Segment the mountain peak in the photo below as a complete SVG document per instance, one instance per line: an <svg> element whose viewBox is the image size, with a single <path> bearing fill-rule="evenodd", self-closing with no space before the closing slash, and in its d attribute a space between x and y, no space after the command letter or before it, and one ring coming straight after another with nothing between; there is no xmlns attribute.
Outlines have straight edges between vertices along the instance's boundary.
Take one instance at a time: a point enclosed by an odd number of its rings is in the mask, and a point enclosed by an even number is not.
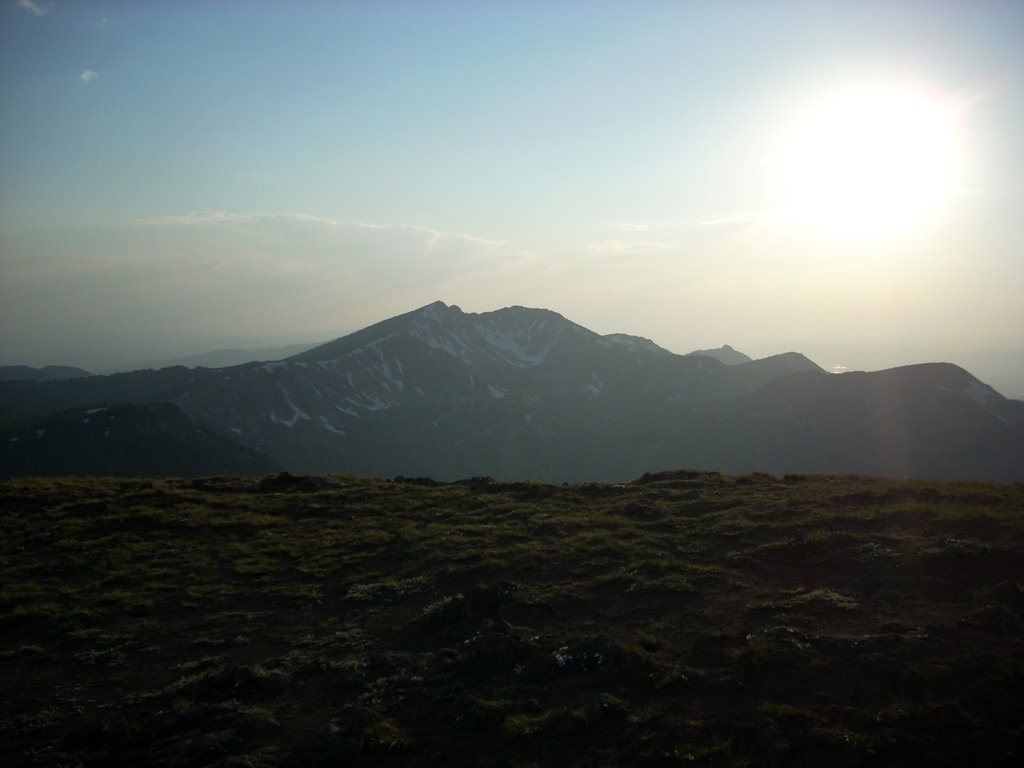
<svg viewBox="0 0 1024 768"><path fill-rule="evenodd" d="M697 356L712 357L727 365L736 365L751 362L752 358L745 354L736 350L728 344L726 344L718 348L713 349L697 350L687 353L687 356Z"/></svg>
<svg viewBox="0 0 1024 768"><path fill-rule="evenodd" d="M414 315L425 315L434 316L443 315L452 312L461 314L461 309L455 305L450 306L441 300L437 300L416 310L407 314Z"/></svg>

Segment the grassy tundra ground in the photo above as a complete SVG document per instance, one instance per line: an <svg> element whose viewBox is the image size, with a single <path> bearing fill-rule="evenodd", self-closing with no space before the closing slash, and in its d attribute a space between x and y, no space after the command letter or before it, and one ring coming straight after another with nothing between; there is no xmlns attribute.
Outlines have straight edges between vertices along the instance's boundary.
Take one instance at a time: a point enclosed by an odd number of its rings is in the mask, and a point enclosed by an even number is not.
<svg viewBox="0 0 1024 768"><path fill-rule="evenodd" d="M645 476L632 484L552 486L479 480L445 485L345 477L177 480L71 479L21 480L0 484L0 751L5 765L264 766L747 766L1017 765L1024 753L1024 485L903 481L823 476L744 476L680 472Z"/></svg>

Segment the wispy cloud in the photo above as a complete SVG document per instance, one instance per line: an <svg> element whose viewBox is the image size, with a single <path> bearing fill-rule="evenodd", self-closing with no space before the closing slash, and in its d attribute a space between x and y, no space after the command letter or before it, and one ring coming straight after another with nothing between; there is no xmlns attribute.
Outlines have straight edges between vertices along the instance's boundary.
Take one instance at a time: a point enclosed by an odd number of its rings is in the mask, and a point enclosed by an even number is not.
<svg viewBox="0 0 1024 768"><path fill-rule="evenodd" d="M222 211L199 211L176 215L170 215L132 220L134 224L150 226L167 227L207 226L216 225L248 225L277 220L287 220L338 227L342 225L334 219L301 213L233 213Z"/></svg>
<svg viewBox="0 0 1024 768"><path fill-rule="evenodd" d="M18 7L37 16L43 16L49 12L49 7L42 7L32 0L18 0Z"/></svg>
<svg viewBox="0 0 1024 768"><path fill-rule="evenodd" d="M748 211L705 220L698 222L698 226L714 226L739 224L779 219L783 214L778 211Z"/></svg>
<svg viewBox="0 0 1024 768"><path fill-rule="evenodd" d="M94 79L99 76L99 73L91 69L86 69L80 73L79 78L82 82L87 83L91 82Z"/></svg>
<svg viewBox="0 0 1024 768"><path fill-rule="evenodd" d="M106 28L109 24L110 20L108 16L103 16L96 25L98 29L102 29Z"/></svg>
<svg viewBox="0 0 1024 768"><path fill-rule="evenodd" d="M290 219L293 221L301 221L310 224L322 224L329 227L340 227L341 223L337 219L333 219L327 216L315 216L309 213L283 213L280 217L286 219Z"/></svg>
<svg viewBox="0 0 1024 768"><path fill-rule="evenodd" d="M507 241L490 239L467 233L448 232L418 225L380 223L359 221L353 222L342 222L332 218L303 213L238 213L211 210L132 220L135 225L166 227L195 227L225 225L245 226L275 221L287 221L348 229L404 232L422 236L428 253L444 246L459 244L479 250L495 249L507 245Z"/></svg>
<svg viewBox="0 0 1024 768"><path fill-rule="evenodd" d="M662 252L670 250L672 246L668 243L649 241L603 240L590 242L586 249L588 254L597 256L620 255L636 255Z"/></svg>
<svg viewBox="0 0 1024 768"><path fill-rule="evenodd" d="M427 236L427 249L429 253L439 248L442 244L457 243L480 250L492 249L504 246L508 242L501 240L494 240L465 233L452 233L414 225L399 225L399 228L421 233Z"/></svg>
<svg viewBox="0 0 1024 768"><path fill-rule="evenodd" d="M647 224L637 223L629 223L621 222L616 225L616 227L619 231L634 232L643 232L650 231L651 226Z"/></svg>
<svg viewBox="0 0 1024 768"><path fill-rule="evenodd" d="M203 211L201 212L189 212L178 215L168 215L150 218L135 219L132 223L140 225L164 227L195 226L201 226L217 224L228 224L251 223L255 221L250 214L234 214L221 211Z"/></svg>

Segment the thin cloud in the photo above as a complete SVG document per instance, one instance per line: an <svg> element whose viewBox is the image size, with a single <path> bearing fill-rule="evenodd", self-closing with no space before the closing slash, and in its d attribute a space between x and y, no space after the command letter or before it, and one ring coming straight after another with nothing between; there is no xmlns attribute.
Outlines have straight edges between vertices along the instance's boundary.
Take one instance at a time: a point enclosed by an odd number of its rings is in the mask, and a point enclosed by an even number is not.
<svg viewBox="0 0 1024 768"><path fill-rule="evenodd" d="M769 211L767 212L743 212L736 214L701 221L696 224L699 226L714 226L739 224L762 221L772 220L780 218L781 214L775 211Z"/></svg>
<svg viewBox="0 0 1024 768"><path fill-rule="evenodd" d="M99 75L96 71L89 69L85 69L79 76L80 80L85 83L89 83Z"/></svg>
<svg viewBox="0 0 1024 768"><path fill-rule="evenodd" d="M618 255L636 255L663 252L671 249L672 245L662 242L642 241L606 240L593 241L587 246L586 250L589 255L599 256Z"/></svg>
<svg viewBox="0 0 1024 768"><path fill-rule="evenodd" d="M451 233L415 225L398 225L399 228L422 233L427 236L427 250L434 250L444 242L460 242L465 245L481 249L493 249L507 245L507 241L501 240L493 240L465 233Z"/></svg>
<svg viewBox="0 0 1024 768"><path fill-rule="evenodd" d="M305 223L317 224L334 227L342 226L338 221L332 218L300 213L285 213L281 214L262 215L261 219L282 219L295 221Z"/></svg>
<svg viewBox="0 0 1024 768"><path fill-rule="evenodd" d="M646 224L638 223L627 223L621 222L616 225L616 227L619 231L634 232L645 232L651 230L651 226Z"/></svg>
<svg viewBox="0 0 1024 768"><path fill-rule="evenodd" d="M135 219L132 223L145 226L178 227L224 225L245 225L277 220L287 220L331 226L341 226L336 220L303 213L233 213L221 211L200 211L198 212L188 212L182 215L170 215L151 218Z"/></svg>
<svg viewBox="0 0 1024 768"><path fill-rule="evenodd" d="M509 244L504 240L495 240L461 232L447 232L419 225L379 223L358 221L345 223L332 218L302 213L238 213L211 210L205 211L188 212L182 215L171 215L133 220L132 224L159 227L195 227L225 225L253 225L274 221L290 221L346 229L406 232L424 236L427 250L432 252L443 245L448 246L455 243L481 251L498 249Z"/></svg>
<svg viewBox="0 0 1024 768"><path fill-rule="evenodd" d="M234 214L221 211L203 211L201 212L188 212L182 215L170 215L151 218L135 219L132 223L148 226L171 227L203 226L221 224L237 224L254 223L259 219L249 214Z"/></svg>
<svg viewBox="0 0 1024 768"><path fill-rule="evenodd" d="M49 8L42 7L31 0L18 0L18 7L34 15L39 16L45 15L49 12Z"/></svg>

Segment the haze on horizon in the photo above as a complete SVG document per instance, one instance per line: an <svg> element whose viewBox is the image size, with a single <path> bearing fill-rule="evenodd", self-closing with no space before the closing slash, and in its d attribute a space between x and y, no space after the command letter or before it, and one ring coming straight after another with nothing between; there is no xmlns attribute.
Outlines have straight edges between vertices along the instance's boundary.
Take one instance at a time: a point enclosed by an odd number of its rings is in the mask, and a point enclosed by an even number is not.
<svg viewBox="0 0 1024 768"><path fill-rule="evenodd" d="M542 3L457 2L139 3L8 0L0 11L0 364L89 364L101 360L151 360L221 347L322 340L440 299L476 313L514 304L550 308L599 333L637 333L677 352L729 344L755 357L797 349L825 367L874 368L932 360L956 361L1009 396L1024 396L1024 144L1024 5L1014 2Z"/></svg>

